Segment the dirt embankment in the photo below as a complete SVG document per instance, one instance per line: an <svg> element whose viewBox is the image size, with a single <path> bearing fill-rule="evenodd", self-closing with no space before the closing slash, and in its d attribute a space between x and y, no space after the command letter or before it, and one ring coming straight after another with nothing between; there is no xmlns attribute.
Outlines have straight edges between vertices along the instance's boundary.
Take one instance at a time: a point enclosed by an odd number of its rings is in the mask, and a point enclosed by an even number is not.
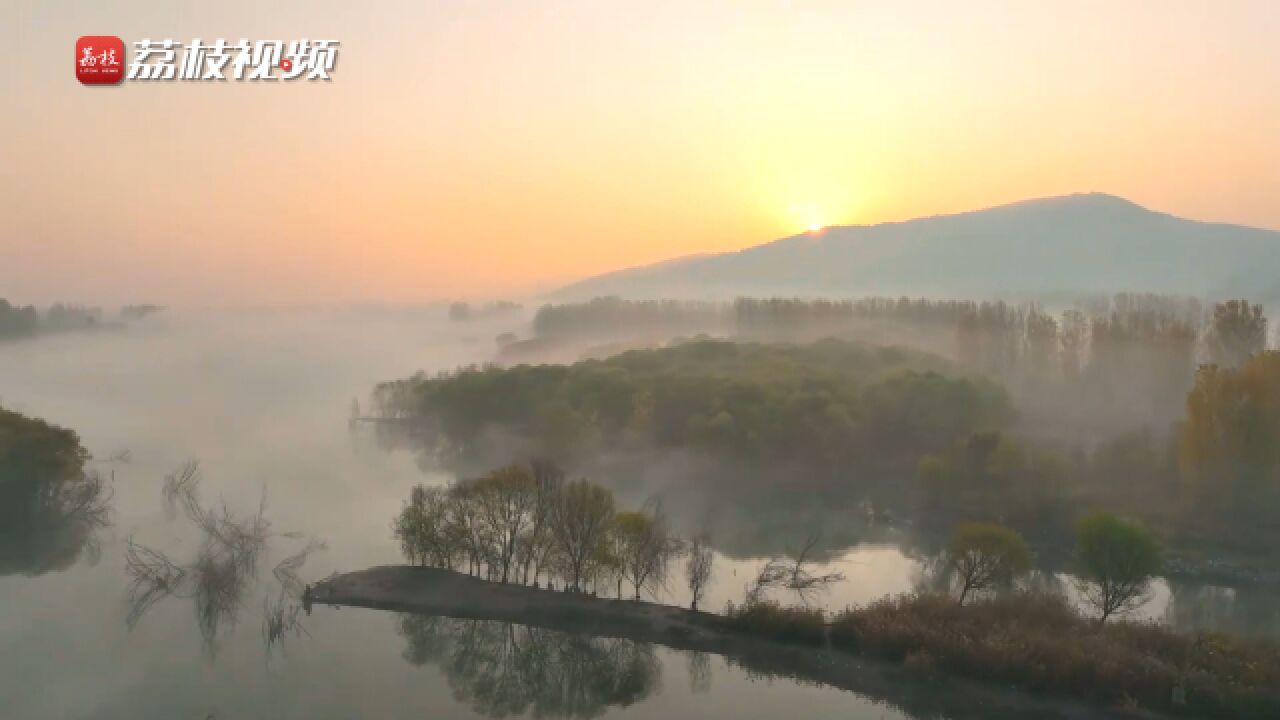
<svg viewBox="0 0 1280 720"><path fill-rule="evenodd" d="M444 569L403 566L383 566L334 576L309 587L310 604L348 606L520 624L607 637L616 637L661 645L678 650L718 654L748 670L846 689L897 707L918 717L942 717L963 720L1132 718L1136 715L1074 703L1034 697L1022 692L943 677L915 675L899 667L828 649L788 645L742 635L728 628L723 616L642 601L608 599L512 584L499 584Z"/></svg>

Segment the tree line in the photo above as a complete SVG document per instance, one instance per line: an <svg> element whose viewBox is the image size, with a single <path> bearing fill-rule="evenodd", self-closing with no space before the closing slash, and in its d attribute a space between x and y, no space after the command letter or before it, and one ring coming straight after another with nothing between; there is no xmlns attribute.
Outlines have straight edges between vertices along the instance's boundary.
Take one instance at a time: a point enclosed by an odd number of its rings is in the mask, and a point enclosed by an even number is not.
<svg viewBox="0 0 1280 720"><path fill-rule="evenodd" d="M686 542L671 532L660 505L653 503L638 511L619 511L611 491L586 479L568 481L556 466L543 460L501 467L485 475L440 486L417 486L393 523L393 532L410 564L455 570L496 582L555 586L557 579L565 591L597 594L603 591L640 600L643 591L658 597L680 557L685 559L684 574L695 610L711 579L714 559L709 536L703 533ZM1162 550L1159 541L1142 526L1107 513L1093 513L1077 521L1073 571L1082 598L1097 611L1100 622L1135 609L1148 598L1151 580L1162 570ZM1033 571L1032 553L1018 531L993 523L968 522L957 525L942 555L937 581L962 604L971 596L1011 587ZM763 564L754 581L748 584L743 606L762 604L769 589L786 588L806 599L844 577L839 574L814 574L809 567L819 539L815 533L793 558L776 557Z"/></svg>
<svg viewBox="0 0 1280 720"><path fill-rule="evenodd" d="M943 353L968 368L1011 383L1011 389L1035 396L1051 395L1045 401L1079 400L1082 392L1095 404L1111 408L1138 404L1143 412L1167 417L1177 412L1199 363L1234 367L1267 346L1267 320L1260 306L1239 298L1216 303L1207 309L1198 299L1155 294L1119 293L1112 296L1081 296L1054 312L1039 303L875 297L848 300L744 297L731 302L659 300L635 301L611 297L588 302L542 306L533 320L534 336L542 339L668 337L709 333L747 339L807 341L831 336L897 343Z"/></svg>
<svg viewBox="0 0 1280 720"><path fill-rule="evenodd" d="M393 531L407 560L412 564L455 570L497 582L555 586L557 580L565 591L596 594L611 589L617 598L627 594L638 600L643 592L660 595L679 558L687 556L686 578L695 609L712 576L712 557L707 537L698 537L688 543L671 532L660 504L653 503L641 510L618 510L611 491L585 479L568 481L556 465L543 461L505 466L477 478L461 480L445 486L417 486L393 523Z"/></svg>
<svg viewBox="0 0 1280 720"><path fill-rule="evenodd" d="M28 338L43 332L85 330L100 327L106 322L106 316L100 308L72 304L56 303L41 311L33 305L19 305L10 303L6 298L0 298L0 340ZM138 320L161 311L161 306L143 304L122 306L119 311L119 320Z"/></svg>
<svg viewBox="0 0 1280 720"><path fill-rule="evenodd" d="M448 307L448 318L454 322L467 322L495 318L511 316L519 313L523 308L521 304L509 301L501 300L476 305L466 301L455 301L450 303Z"/></svg>
<svg viewBox="0 0 1280 720"><path fill-rule="evenodd" d="M668 335L711 333L727 330L731 315L727 306L720 302L665 299L661 300L628 300L616 297L599 297L583 303L547 304L540 307L534 316L532 328L535 337L567 339L576 338L590 338L601 339L622 335L639 336L655 333Z"/></svg>
<svg viewBox="0 0 1280 720"><path fill-rule="evenodd" d="M37 329L39 320L36 308L30 305L24 306L13 305L6 299L0 297L0 339L10 339L30 336L35 334Z"/></svg>
<svg viewBox="0 0 1280 720"><path fill-rule="evenodd" d="M378 429L400 433L410 429L414 446L451 468L468 471L510 452L534 455L589 469L595 457L645 457L645 451L692 450L722 462L725 470L702 472L687 485L735 501L749 512L775 512L806 491L845 507L867 499L892 514L913 513L926 532L969 518L1009 525L1027 534L1051 562L1065 561L1064 543L1079 516L1099 507L1142 519L1176 550L1173 567L1186 569L1212 558L1226 581L1272 565L1268 549L1280 539L1280 403L1280 354L1266 351L1267 320L1260 307L1240 300L1219 303L1206 313L1192 300L1121 294L1064 314L1062 322L1035 308L926 301L738 301L739 310L768 317L896 318L946 328L965 319L985 349L971 356L1015 358L1011 366L1053 371L1008 373L997 386L967 364L911 350L829 339L804 346L695 339L566 366L475 367L383 384L374 392L375 413L401 421Z"/></svg>
<svg viewBox="0 0 1280 720"><path fill-rule="evenodd" d="M976 430L1004 426L1012 418L1011 400L1001 387L985 379L957 374L948 362L922 353L837 340L799 346L741 343L704 339L562 366L472 367L378 385L372 397L376 415L401 421L390 429L398 433L408 424L418 446L447 466L466 469L496 454L489 442L495 427L527 444L527 454L567 463L594 456L602 450L682 448L771 463L796 463L815 470L834 470L868 462L914 461L921 453L944 447Z"/></svg>
<svg viewBox="0 0 1280 720"><path fill-rule="evenodd" d="M1165 430L1145 428L1109 435L1087 450L1056 447L999 432L978 432L945 450L924 456L915 470L915 506L935 527L965 517L1003 523L1034 533L1044 546L1070 533L1071 523L1087 508L1103 507L1142 519L1160 530L1163 540L1192 555L1243 564L1242 579L1272 567L1272 548L1280 539L1280 526L1274 521L1280 512L1280 351L1265 351L1246 357L1237 368L1206 363L1197 370L1180 419Z"/></svg>

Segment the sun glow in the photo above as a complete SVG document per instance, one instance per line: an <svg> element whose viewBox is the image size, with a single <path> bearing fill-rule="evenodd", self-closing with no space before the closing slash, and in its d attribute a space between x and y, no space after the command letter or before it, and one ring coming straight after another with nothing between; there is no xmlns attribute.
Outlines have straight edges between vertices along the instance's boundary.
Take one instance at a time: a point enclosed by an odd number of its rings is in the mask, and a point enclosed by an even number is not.
<svg viewBox="0 0 1280 720"><path fill-rule="evenodd" d="M788 208L794 223L793 227L798 226L804 232L811 234L818 234L827 227L828 223L824 221L827 214L814 203L791 203Z"/></svg>

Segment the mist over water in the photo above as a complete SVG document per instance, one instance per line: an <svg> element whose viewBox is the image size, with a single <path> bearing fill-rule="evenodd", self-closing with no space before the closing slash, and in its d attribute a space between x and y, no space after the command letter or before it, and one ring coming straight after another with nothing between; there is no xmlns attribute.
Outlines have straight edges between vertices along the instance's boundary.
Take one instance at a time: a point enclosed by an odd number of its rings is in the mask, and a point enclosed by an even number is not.
<svg viewBox="0 0 1280 720"><path fill-rule="evenodd" d="M99 469L114 476L111 526L101 532L99 562L84 557L65 572L0 577L0 690L9 717L117 718L470 716L477 708L455 696L441 668L405 663L406 641L396 630L397 617L385 613L321 607L301 621L306 632L269 647L263 641L264 605L279 592L269 570L302 541L274 541L233 616L218 627L212 649L202 641L195 604L190 597L164 597L148 609L130 631L125 551L129 539L181 561L200 550L201 536L188 523L166 516L162 491L165 476L192 458L200 462L202 500L241 516L255 512L265 492L264 514L274 534L295 533L327 542L327 549L311 554L299 574L305 580L379 564L403 562L388 525L415 483L444 483L448 476L423 472L410 452L385 452L347 431L352 398L364 399L376 381L487 360L493 355L493 337L514 322L451 324L439 308L419 311L361 310L173 313L120 330L52 336L0 346L0 401L6 407L77 430ZM692 692L683 655L657 648L660 684L639 704L601 709L625 717L667 717L673 714L731 717L776 717L792 703L803 702L809 717L901 717L846 693L777 681L766 685L712 657L710 691ZM719 605L738 591L731 566L723 565L725 578L711 598ZM106 460L127 450L127 462Z"/></svg>
<svg viewBox="0 0 1280 720"><path fill-rule="evenodd" d="M464 323L449 322L442 307L417 310L356 309L171 313L116 330L50 336L0 346L0 404L75 430L94 457L91 466L114 479L111 524L99 534L100 556L95 564L87 552L66 571L0 577L0 690L12 717L120 718L469 716L491 714L460 688L445 664L405 662L410 649L394 614L320 607L277 643L264 643L264 620L281 587L269 571L312 537L328 546L308 556L298 575L306 581L375 565L404 562L389 525L416 483L445 484L449 474L423 470L413 452L384 451L369 433L348 431L353 398L363 403L377 382L491 360L495 335L522 328L528 319L513 317ZM201 500L241 518L262 509L274 539L231 614L214 630L212 644L202 638L198 602L180 593L155 601L130 631L125 552L129 539L177 560L196 556L203 541L196 530L165 512L164 477L192 458L201 464ZM721 512L714 531L735 549L717 556L713 583L703 606L715 612L740 599L765 557L793 550L813 521L827 525L833 545L817 568L848 578L811 601L832 611L910 590L926 581L924 560L896 544L894 533L851 519L811 516L789 526L752 527L756 519ZM651 691L627 703L603 703L597 712L613 717L776 717L802 705L806 717L907 717L856 695L777 679L767 684L715 657L695 671L711 678L690 684L688 658L675 651L651 647L658 678ZM639 483L620 490L620 501L636 506L650 495L663 492L676 529L684 534L715 513L705 500L679 494L681 478L705 458L657 457ZM1234 592L1192 587L1189 604L1171 608L1169 587L1161 582L1140 616L1191 625L1249 627L1248 617L1233 617ZM656 599L682 605L689 602L678 572Z"/></svg>

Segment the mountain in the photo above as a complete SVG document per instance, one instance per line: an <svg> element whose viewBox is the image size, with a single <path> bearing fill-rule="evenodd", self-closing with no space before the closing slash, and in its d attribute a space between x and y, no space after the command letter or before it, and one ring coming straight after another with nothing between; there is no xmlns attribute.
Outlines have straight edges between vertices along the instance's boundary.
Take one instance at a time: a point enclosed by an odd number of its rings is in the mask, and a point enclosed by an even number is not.
<svg viewBox="0 0 1280 720"><path fill-rule="evenodd" d="M1047 293L1139 291L1218 297L1237 294L1255 299L1280 298L1280 232L1227 224L1199 222L1152 211L1117 196L1093 193L1030 200L976 211L872 225L834 226L733 252L695 256L605 274L577 282L554 293L556 299L578 299L604 295L631 297L722 297L740 295L858 296L871 294L984 297Z"/></svg>

